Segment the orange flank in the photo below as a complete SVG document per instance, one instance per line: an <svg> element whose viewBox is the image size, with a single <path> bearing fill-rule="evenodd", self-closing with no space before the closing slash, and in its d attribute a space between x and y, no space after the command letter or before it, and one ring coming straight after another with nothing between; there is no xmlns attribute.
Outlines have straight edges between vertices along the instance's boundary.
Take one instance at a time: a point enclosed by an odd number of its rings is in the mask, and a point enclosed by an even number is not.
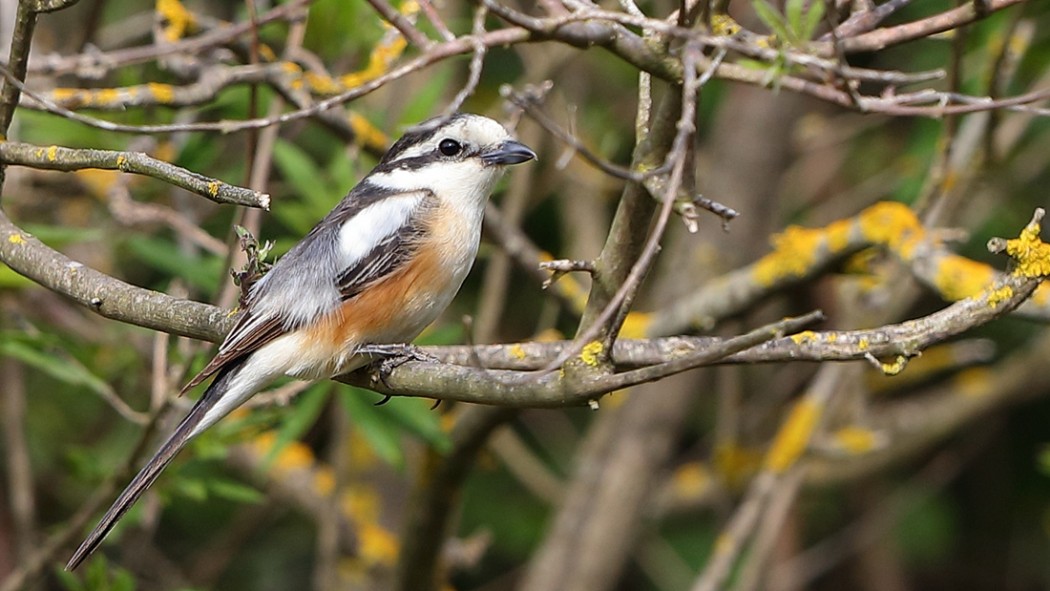
<svg viewBox="0 0 1050 591"><path fill-rule="evenodd" d="M444 285L449 278L435 248L421 247L415 256L401 268L354 297L342 302L341 307L308 331L308 338L316 344L332 350L341 350L347 343L396 342L402 338L411 338L416 335L392 335L383 333L393 326L403 325L396 317L409 317L421 314L425 309L433 304L434 294L444 291Z"/></svg>

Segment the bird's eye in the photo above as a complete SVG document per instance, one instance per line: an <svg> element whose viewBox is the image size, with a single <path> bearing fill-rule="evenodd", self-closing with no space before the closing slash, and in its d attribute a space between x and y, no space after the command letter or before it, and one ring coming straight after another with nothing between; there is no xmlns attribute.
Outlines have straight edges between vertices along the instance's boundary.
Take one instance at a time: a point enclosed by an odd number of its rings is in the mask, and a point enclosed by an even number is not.
<svg viewBox="0 0 1050 591"><path fill-rule="evenodd" d="M446 156L454 156L458 154L462 151L462 146L458 141L451 139L443 139L439 144L438 148L441 153Z"/></svg>

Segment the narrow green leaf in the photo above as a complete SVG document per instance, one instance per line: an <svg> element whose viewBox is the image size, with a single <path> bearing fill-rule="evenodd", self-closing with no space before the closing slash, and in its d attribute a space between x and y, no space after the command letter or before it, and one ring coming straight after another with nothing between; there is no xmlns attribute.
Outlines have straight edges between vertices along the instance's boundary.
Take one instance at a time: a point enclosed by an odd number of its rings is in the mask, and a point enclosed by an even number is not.
<svg viewBox="0 0 1050 591"><path fill-rule="evenodd" d="M10 356L43 373L61 382L76 386L83 386L101 394L108 394L112 393L110 386L74 359L66 355L58 354L41 349L28 342L13 340L2 340L0 344L0 355Z"/></svg>
<svg viewBox="0 0 1050 591"><path fill-rule="evenodd" d="M806 42L812 39L824 16L826 7L823 0L814 0L806 14L806 20L800 33L801 41Z"/></svg>
<svg viewBox="0 0 1050 591"><path fill-rule="evenodd" d="M404 465L404 456L401 449L401 431L382 410L384 407L376 407L370 400L368 391L356 388L341 388L339 392L342 405L353 421L354 427L359 429L377 454L385 461L393 466L400 467Z"/></svg>
<svg viewBox="0 0 1050 591"><path fill-rule="evenodd" d="M263 493L251 486L231 479L212 476L207 481L209 495L243 504L259 504L266 497Z"/></svg>
<svg viewBox="0 0 1050 591"><path fill-rule="evenodd" d="M757 16L770 30L775 35L786 41L790 38L790 34L785 25L783 16L779 13L775 7L766 0L753 0L752 4Z"/></svg>
<svg viewBox="0 0 1050 591"><path fill-rule="evenodd" d="M805 8L805 2L808 0L787 0L784 13L787 27L790 36L785 40L792 44L796 44L800 39L803 26L803 12Z"/></svg>
<svg viewBox="0 0 1050 591"><path fill-rule="evenodd" d="M273 445L263 460L264 469L268 470L279 453L291 442L297 439L315 423L327 400L331 387L331 382L326 381L311 387L298 396L292 412L285 417L282 421Z"/></svg>
<svg viewBox="0 0 1050 591"><path fill-rule="evenodd" d="M447 452L451 446L451 441L445 431L441 426L441 414L432 408L433 402L428 400L415 398L397 398L380 407L388 416L391 421L402 428L408 433L417 436L441 452Z"/></svg>

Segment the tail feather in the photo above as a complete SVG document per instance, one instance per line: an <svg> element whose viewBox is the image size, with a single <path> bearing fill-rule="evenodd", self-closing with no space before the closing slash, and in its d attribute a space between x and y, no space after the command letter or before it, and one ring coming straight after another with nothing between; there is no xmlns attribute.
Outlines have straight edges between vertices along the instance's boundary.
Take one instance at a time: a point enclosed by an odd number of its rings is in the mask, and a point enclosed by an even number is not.
<svg viewBox="0 0 1050 591"><path fill-rule="evenodd" d="M93 553L116 524L153 483L183 447L192 439L205 416L227 392L233 379L243 362L224 368L189 412L155 454L139 472L118 497L98 523L72 556L66 566L66 570L74 570L89 556Z"/></svg>

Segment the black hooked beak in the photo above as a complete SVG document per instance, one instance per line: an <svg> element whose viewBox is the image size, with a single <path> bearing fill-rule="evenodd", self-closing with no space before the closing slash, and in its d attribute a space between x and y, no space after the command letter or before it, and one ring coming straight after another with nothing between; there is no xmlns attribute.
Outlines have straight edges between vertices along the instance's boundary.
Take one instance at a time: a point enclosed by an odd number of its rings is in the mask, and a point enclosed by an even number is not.
<svg viewBox="0 0 1050 591"><path fill-rule="evenodd" d="M480 155L485 164L510 165L522 163L536 158L536 154L527 146L519 142L512 140L506 140L494 149Z"/></svg>

